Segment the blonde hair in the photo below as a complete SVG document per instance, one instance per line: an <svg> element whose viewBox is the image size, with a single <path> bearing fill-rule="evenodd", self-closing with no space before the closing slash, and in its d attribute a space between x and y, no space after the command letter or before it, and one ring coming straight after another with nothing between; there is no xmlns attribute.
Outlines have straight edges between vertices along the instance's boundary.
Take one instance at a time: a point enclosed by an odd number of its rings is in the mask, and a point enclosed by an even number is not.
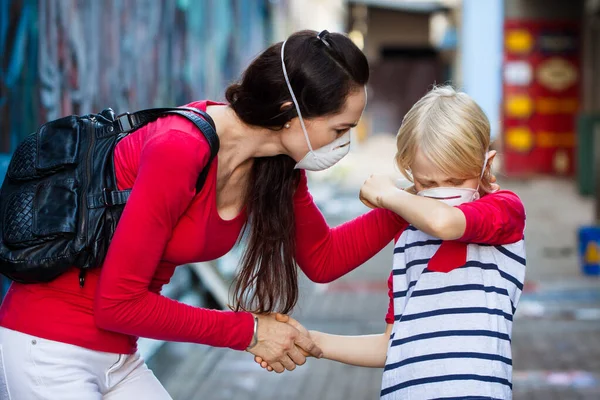
<svg viewBox="0 0 600 400"><path fill-rule="evenodd" d="M397 151L395 159L400 172L408 179L414 182L410 170L419 149L439 170L451 177L466 179L479 178L482 171L484 162L490 143L490 124L485 114L473 99L464 92L458 92L450 86L439 86L434 88L418 101L413 106L405 116L397 136ZM491 192L490 178L491 174L487 165L480 186L481 192Z"/></svg>

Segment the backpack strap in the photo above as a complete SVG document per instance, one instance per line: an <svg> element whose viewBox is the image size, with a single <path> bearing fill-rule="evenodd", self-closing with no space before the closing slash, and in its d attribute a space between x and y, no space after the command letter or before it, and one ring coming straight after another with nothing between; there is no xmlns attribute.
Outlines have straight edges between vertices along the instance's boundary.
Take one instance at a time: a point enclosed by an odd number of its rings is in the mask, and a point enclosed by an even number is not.
<svg viewBox="0 0 600 400"><path fill-rule="evenodd" d="M207 164L200 174L196 184L196 193L200 192L205 182L209 168L214 158L217 154L220 146L220 142L218 136L214 127L214 123L211 118L207 113L198 110L202 118L190 111L177 111L167 112L170 114L177 114L185 117L196 125L204 135L209 144L211 153Z"/></svg>
<svg viewBox="0 0 600 400"><path fill-rule="evenodd" d="M117 132L128 133L138 129L147 124L168 113L180 111L189 111L201 115L206 120L207 120L214 129L215 125L211 117L206 113L196 108L186 107L168 107L166 108L155 108L142 110L132 113L126 112L117 116L113 124Z"/></svg>
<svg viewBox="0 0 600 400"><path fill-rule="evenodd" d="M162 116L169 114L176 114L184 117L196 125L196 126L203 134L209 145L211 154L208 162L200 174L196 184L196 193L200 192L206 180L209 168L214 158L218 153L220 145L214 122L207 113L195 108L183 107L178 108L157 108L138 111L134 113L126 113L118 115L113 123L113 125L118 132L128 133L140 128L148 123L153 121ZM120 190L113 190L105 188L102 195L103 206L121 205L126 204L132 189ZM92 204L91 208L95 208Z"/></svg>

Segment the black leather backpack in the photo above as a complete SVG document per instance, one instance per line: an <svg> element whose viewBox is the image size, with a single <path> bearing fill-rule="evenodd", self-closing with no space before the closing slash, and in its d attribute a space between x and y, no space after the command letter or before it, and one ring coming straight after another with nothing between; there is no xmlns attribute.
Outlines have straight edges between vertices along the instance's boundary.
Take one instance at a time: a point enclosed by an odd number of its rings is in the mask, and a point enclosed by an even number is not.
<svg viewBox="0 0 600 400"><path fill-rule="evenodd" d="M12 280L24 283L49 282L73 266L80 268L79 283L83 286L87 269L102 265L115 229L131 190L118 191L112 154L116 145L126 135L161 116L168 114L181 115L194 123L207 139L211 149L211 162L219 148L219 140L212 120L208 114L193 108L157 108L122 114L116 117L110 108L100 113L80 116L73 115L48 122L26 138L18 147L13 155L0 191L0 272ZM198 192L203 185L208 171L208 165L199 176L196 188Z"/></svg>

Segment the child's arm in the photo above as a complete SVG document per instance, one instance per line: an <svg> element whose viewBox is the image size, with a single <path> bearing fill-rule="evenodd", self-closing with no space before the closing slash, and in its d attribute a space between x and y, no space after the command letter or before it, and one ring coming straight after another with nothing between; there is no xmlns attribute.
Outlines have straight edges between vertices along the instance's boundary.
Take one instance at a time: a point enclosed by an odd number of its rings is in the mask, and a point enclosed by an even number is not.
<svg viewBox="0 0 600 400"><path fill-rule="evenodd" d="M379 175L373 175L364 184L360 193L361 200L371 207L379 207L388 209L399 215L416 228L425 233L443 240L454 240L462 237L466 228L466 217L458 208L450 206L440 201L411 194L396 187L394 182L390 177Z"/></svg>
<svg viewBox="0 0 600 400"><path fill-rule="evenodd" d="M323 358L351 365L378 368L383 368L385 365L388 344L393 325L388 324L384 333L375 335L353 336L348 336L334 335L316 331L310 331L310 336L318 346L323 350Z"/></svg>
<svg viewBox="0 0 600 400"><path fill-rule="evenodd" d="M388 324L384 333L376 335L350 336L334 335L316 331L309 331L311 339L320 347L323 352L323 358L351 365L378 368L383 368L385 365L388 344L393 326L392 324ZM255 356L255 361L269 371L274 370L261 357ZM294 326L299 326L297 322L291 318L286 319ZM306 357L310 356L302 350L301 350Z"/></svg>
<svg viewBox="0 0 600 400"><path fill-rule="evenodd" d="M525 211L522 202L514 193L507 191L501 191L486 195L479 200L453 207L434 199L414 195L396 188L394 182L388 177L375 175L368 179L361 190L361 200L371 207L379 207L386 208L398 214L409 223L423 232L443 240L456 240L469 243L482 243L496 245L513 243L522 239L525 222Z"/></svg>
<svg viewBox="0 0 600 400"><path fill-rule="evenodd" d="M385 363L388 344L393 326L394 320L393 273L390 273L387 284L389 301L388 306L388 310L385 319L387 325L385 333L379 335L361 336L339 336L313 331L309 332L311 337L316 343L323 343L327 350L323 350L324 352L323 357L348 364L369 367L383 367Z"/></svg>

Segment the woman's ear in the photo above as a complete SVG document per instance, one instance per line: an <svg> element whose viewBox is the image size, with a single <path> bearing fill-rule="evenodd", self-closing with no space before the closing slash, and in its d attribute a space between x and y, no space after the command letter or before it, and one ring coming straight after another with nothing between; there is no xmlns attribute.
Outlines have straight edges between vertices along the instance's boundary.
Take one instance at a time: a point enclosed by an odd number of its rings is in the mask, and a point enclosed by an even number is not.
<svg viewBox="0 0 600 400"><path fill-rule="evenodd" d="M286 112L287 111L293 107L293 103L290 101L286 101L288 102L284 102L280 107L280 111L282 112Z"/></svg>

